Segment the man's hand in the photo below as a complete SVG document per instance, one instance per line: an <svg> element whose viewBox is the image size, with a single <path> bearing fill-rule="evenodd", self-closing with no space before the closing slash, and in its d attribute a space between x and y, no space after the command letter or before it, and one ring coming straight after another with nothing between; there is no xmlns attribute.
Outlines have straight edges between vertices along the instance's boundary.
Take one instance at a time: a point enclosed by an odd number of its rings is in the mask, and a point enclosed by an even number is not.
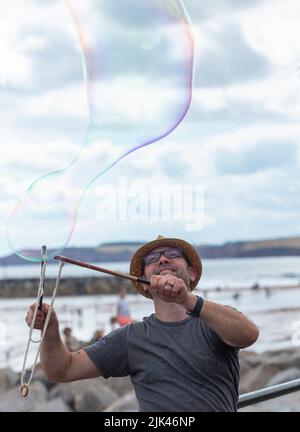
<svg viewBox="0 0 300 432"><path fill-rule="evenodd" d="M150 289L151 293L158 296L162 300L166 302L179 303L177 304L185 305L188 299L189 291L186 285L183 280L171 274L164 275L152 275L150 279Z"/></svg>
<svg viewBox="0 0 300 432"><path fill-rule="evenodd" d="M34 328L39 330L43 330L45 322L46 317L49 309L49 305L44 303L43 302L42 309L37 311L36 319L35 321ZM58 320L55 312L52 308L52 310L47 332L52 329L57 330L58 328ZM31 326L35 310L36 305L32 304L27 312L25 319L26 322L29 327Z"/></svg>
<svg viewBox="0 0 300 432"><path fill-rule="evenodd" d="M41 357L41 366L49 381L58 382L63 382L76 381L82 379L86 379L101 376L101 372L96 366L85 351L81 350L77 353L70 353L61 340L58 327L58 320L55 311L52 309L50 320L45 337L41 346L40 359ZM34 327L36 329L42 330L45 323L46 316L49 310L49 304L42 304L42 310L37 312L36 321ZM29 327L32 322L36 305L34 304L30 306L25 319Z"/></svg>

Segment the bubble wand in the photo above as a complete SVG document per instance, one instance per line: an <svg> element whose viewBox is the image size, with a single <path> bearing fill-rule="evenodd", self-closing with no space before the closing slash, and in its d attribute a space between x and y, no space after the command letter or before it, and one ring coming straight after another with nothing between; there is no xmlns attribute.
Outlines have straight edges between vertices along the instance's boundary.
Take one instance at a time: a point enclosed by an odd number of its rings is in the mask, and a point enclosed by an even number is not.
<svg viewBox="0 0 300 432"><path fill-rule="evenodd" d="M114 276L130 280L131 281L145 284L150 286L150 281L144 279L139 277L137 277L119 272L107 269L87 263L77 260L63 256L59 256L54 257L61 262L66 262L75 265L93 270L104 273Z"/></svg>

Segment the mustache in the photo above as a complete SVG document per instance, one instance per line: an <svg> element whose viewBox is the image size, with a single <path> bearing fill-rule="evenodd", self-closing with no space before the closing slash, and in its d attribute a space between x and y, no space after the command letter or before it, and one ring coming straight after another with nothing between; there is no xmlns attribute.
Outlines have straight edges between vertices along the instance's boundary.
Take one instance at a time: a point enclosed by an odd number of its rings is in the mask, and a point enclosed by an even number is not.
<svg viewBox="0 0 300 432"><path fill-rule="evenodd" d="M166 264L162 264L161 267L157 268L152 274L159 275L160 272L166 269L172 270L174 271L174 275L178 278L181 279L189 286L190 283L189 276L175 266L174 265Z"/></svg>
<svg viewBox="0 0 300 432"><path fill-rule="evenodd" d="M168 270L172 270L177 272L178 271L177 267L173 266L172 266L169 264L165 265L161 265L158 269L155 270L154 274L158 274L162 271L168 269Z"/></svg>

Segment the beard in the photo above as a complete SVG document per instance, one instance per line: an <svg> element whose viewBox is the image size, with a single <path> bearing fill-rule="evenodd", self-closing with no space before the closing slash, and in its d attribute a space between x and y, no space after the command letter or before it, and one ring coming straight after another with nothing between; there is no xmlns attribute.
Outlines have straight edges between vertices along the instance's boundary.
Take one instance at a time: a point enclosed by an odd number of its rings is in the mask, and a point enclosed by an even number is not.
<svg viewBox="0 0 300 432"><path fill-rule="evenodd" d="M164 269L171 269L175 276L183 281L186 285L189 290L190 288L190 277L187 271L183 271L179 269L173 265L168 264L168 265L163 266L155 271L154 272L155 275L159 275Z"/></svg>

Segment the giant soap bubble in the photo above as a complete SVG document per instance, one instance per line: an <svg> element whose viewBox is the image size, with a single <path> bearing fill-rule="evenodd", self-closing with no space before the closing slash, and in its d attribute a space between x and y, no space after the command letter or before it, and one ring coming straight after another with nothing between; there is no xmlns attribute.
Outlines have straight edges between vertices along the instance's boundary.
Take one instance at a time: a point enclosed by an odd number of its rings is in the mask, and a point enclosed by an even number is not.
<svg viewBox="0 0 300 432"><path fill-rule="evenodd" d="M145 146L158 142L172 132L183 120L191 103L194 69L194 43L190 21L182 0L84 0L65 0L70 19L76 29L78 54L82 56L88 116L88 125L77 156L64 168L47 173L30 184L25 194L17 203L7 223L7 240L12 250L19 256L30 261L40 261L40 255L32 250L42 244L53 249L50 258L60 253L71 239L75 226L79 207L88 189L95 180L102 176L127 155Z"/></svg>

